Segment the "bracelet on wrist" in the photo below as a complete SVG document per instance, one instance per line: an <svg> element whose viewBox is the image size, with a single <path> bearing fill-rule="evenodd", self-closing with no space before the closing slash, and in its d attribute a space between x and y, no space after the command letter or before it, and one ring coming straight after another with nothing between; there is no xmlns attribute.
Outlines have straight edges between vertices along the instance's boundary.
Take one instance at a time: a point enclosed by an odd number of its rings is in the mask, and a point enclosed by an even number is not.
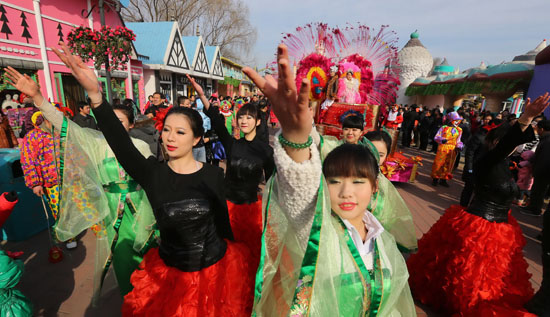
<svg viewBox="0 0 550 317"><path fill-rule="evenodd" d="M304 143L296 143L289 141L288 140L284 138L282 134L280 134L278 138L278 139L281 144L282 145L291 148L298 149L302 149L309 148L313 142L313 140L311 136L308 136L308 140Z"/></svg>

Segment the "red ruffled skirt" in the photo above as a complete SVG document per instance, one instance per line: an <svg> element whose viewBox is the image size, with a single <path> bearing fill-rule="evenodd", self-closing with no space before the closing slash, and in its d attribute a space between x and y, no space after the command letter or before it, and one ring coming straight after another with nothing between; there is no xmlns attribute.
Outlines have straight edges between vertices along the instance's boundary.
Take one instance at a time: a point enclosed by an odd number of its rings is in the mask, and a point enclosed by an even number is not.
<svg viewBox="0 0 550 317"><path fill-rule="evenodd" d="M196 272L184 272L176 268L167 266L159 256L157 248L151 249L145 256L139 267L131 276L131 282L134 287L133 291L125 295L122 310L122 316L184 316L188 317L203 316L250 316L253 303L249 298L253 298L254 273L247 262L251 254L245 245L228 241L226 255L215 264Z"/></svg>
<svg viewBox="0 0 550 317"><path fill-rule="evenodd" d="M407 263L410 276L409 283L414 296L423 303L447 314L456 314L460 316L535 316L526 312L522 307L533 295L533 289L529 281L531 275L527 271L528 266L522 254L525 241L517 221L509 214L509 223L494 223L464 211L464 207L453 205L447 209L445 213L418 242L419 251L410 257Z"/></svg>
<svg viewBox="0 0 550 317"><path fill-rule="evenodd" d="M256 202L249 204L235 204L227 200L229 217L231 226L234 236L235 241L244 243L249 247L252 255L252 260L248 262L256 268L258 267L261 251L261 240L263 223L262 222L262 201L260 196Z"/></svg>

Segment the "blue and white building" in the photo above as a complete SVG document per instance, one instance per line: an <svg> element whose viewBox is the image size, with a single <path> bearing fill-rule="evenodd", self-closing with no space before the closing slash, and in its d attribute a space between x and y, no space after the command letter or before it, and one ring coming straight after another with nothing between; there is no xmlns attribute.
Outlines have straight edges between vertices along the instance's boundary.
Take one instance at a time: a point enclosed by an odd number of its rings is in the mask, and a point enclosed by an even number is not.
<svg viewBox="0 0 550 317"><path fill-rule="evenodd" d="M186 76L188 74L194 77L203 88L208 96L217 90L218 81L224 80L220 49L216 46L206 46L201 36L182 36L177 22L171 21L164 22L146 22L126 23L127 27L133 30L136 35L135 48L143 55L148 56L149 60L142 60L143 64L144 87L146 95L150 95L157 91L163 92L172 104L179 95L188 96L195 94Z"/></svg>

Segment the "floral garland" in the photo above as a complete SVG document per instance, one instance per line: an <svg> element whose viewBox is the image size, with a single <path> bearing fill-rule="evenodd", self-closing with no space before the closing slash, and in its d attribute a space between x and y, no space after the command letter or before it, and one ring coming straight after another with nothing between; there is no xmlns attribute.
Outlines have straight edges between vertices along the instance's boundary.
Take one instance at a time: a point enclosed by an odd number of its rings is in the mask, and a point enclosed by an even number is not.
<svg viewBox="0 0 550 317"><path fill-rule="evenodd" d="M71 31L67 36L67 42L72 51L80 55L83 61L86 62L93 59L95 68L98 69L108 61L110 66L108 70L117 69L120 65L125 63L130 59L130 55L132 51L132 47L131 42L135 40L135 35L132 30L122 26L118 26L114 28L107 26L103 26L98 30L93 30L88 27L81 26Z"/></svg>

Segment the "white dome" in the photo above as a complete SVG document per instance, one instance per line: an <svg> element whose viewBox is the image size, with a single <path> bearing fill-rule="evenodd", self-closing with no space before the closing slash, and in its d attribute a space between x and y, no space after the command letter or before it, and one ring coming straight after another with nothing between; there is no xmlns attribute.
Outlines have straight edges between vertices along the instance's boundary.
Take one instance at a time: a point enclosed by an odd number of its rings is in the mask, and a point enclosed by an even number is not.
<svg viewBox="0 0 550 317"><path fill-rule="evenodd" d="M400 74L400 80L401 84L399 88L397 103L409 104L409 97L405 96L405 92L407 88L416 78L428 76L433 66L433 59L430 53L422 44L417 37L413 37L411 33L411 38L405 46L398 53L398 57L401 71Z"/></svg>

